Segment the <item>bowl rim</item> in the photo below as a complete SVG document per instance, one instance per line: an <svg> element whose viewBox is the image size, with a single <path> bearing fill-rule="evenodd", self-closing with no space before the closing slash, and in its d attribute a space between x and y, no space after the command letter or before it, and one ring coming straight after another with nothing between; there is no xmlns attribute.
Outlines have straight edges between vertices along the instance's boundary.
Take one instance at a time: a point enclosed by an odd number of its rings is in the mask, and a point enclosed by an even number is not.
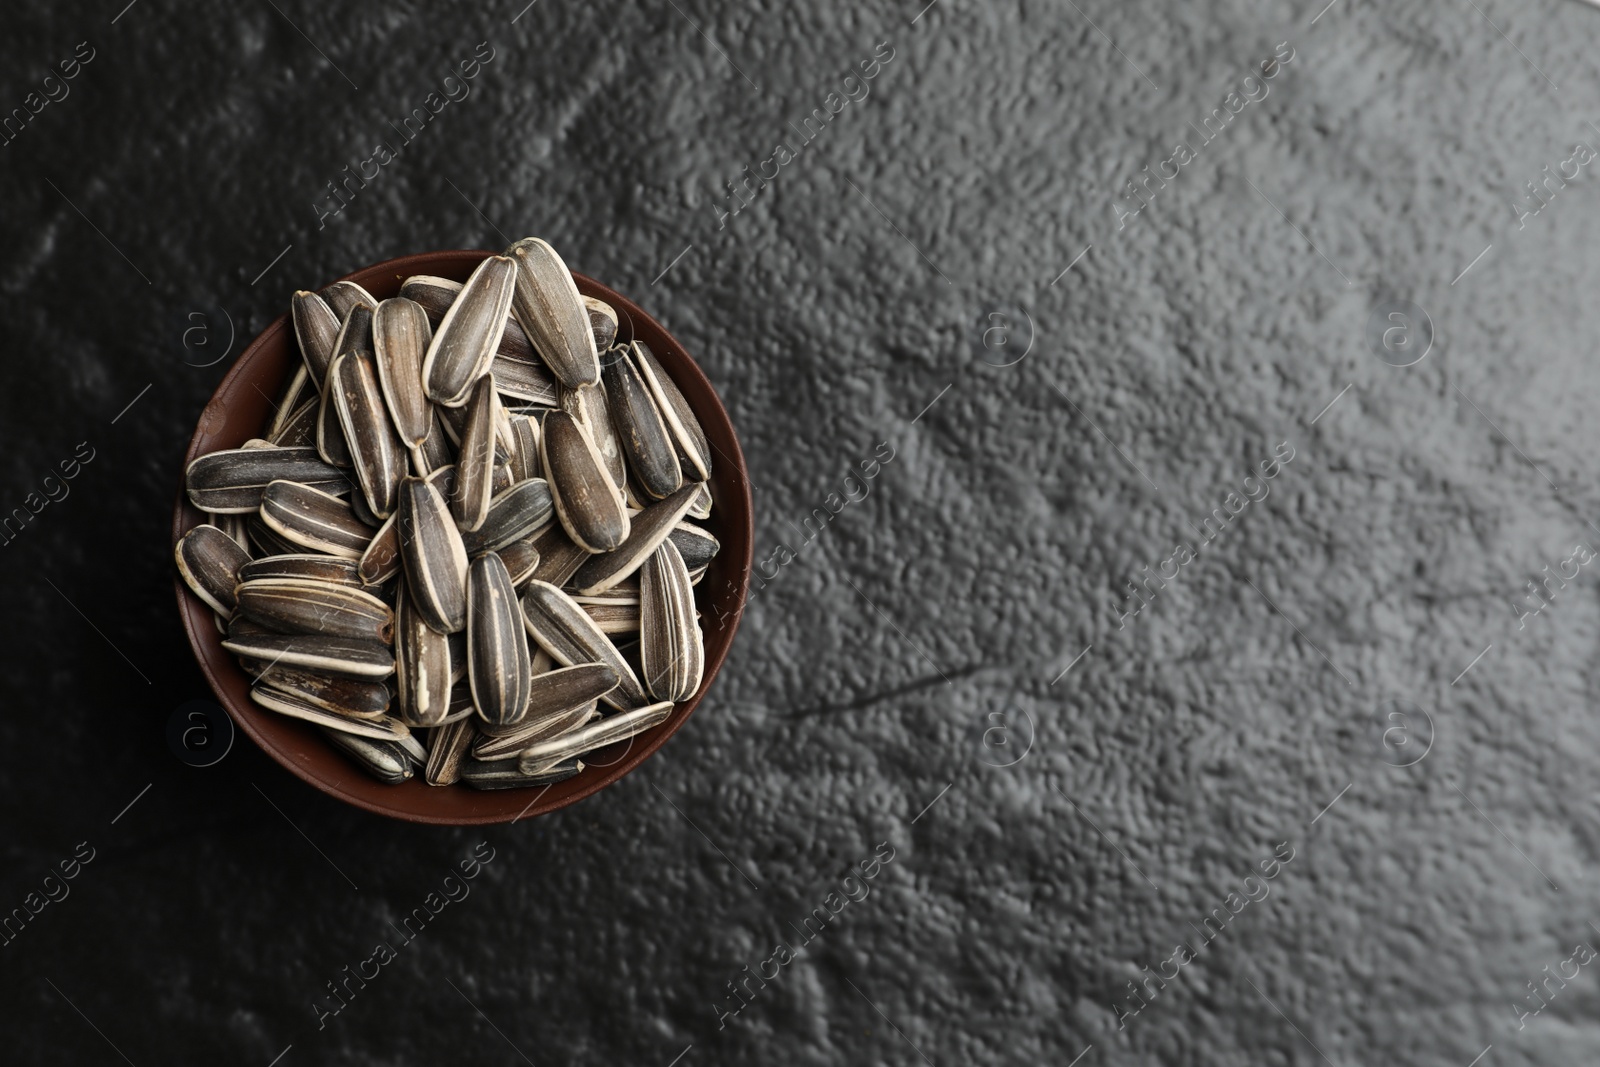
<svg viewBox="0 0 1600 1067"><path fill-rule="evenodd" d="M272 759L315 788L363 810L413 823L458 826L503 824L560 810L617 783L655 753L684 723L708 693L727 656L747 605L753 552L753 509L748 472L736 430L717 392L696 361L667 329L626 297L598 281L572 271L579 292L605 301L632 321L646 323L646 332L657 331L667 346L656 355L668 364L702 424L721 422L727 429L726 441L715 445L720 459L712 479L720 488L718 506L720 540L744 545L740 556L713 561L724 573L732 597L717 613L719 625L715 651L709 638L702 684L691 698L678 704L666 722L630 740L623 757L563 783L481 792L459 783L450 787L427 787L419 776L396 787L377 783L341 754L333 753L347 773L325 775L293 758L258 726L268 714L232 694L249 681L235 658L222 647L212 610L174 573L179 612L193 654L212 691L232 722ZM236 357L198 417L180 470L173 522L172 549L189 529L212 519L188 502L184 474L195 457L227 446L210 442L207 426L227 405L221 398L249 381L251 367L289 325L286 311L269 323ZM411 276L458 268L465 274L494 251L446 250L411 254L376 263L338 278L385 290ZM484 810L468 814L437 814L373 800L416 787L443 796L447 790L465 790L479 799L472 804ZM696 602L705 618L712 604L708 577L696 590ZM345 780L380 786L381 791L351 791ZM300 355L291 335L289 374ZM527 794L537 794L518 810Z"/></svg>

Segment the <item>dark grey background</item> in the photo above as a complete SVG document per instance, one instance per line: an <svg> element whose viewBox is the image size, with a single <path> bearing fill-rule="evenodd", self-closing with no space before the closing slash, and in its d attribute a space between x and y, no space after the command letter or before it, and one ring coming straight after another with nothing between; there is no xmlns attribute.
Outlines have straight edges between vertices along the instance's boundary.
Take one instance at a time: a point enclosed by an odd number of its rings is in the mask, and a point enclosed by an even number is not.
<svg viewBox="0 0 1600 1067"><path fill-rule="evenodd" d="M84 40L96 57L1 153L3 510L19 506L84 441L96 457L0 555L7 604L0 911L19 907L82 841L96 857L0 954L4 1059L20 1063L639 1063L1522 1064L1592 1063L1600 1052L1593 965L1533 1014L1528 985L1600 939L1594 884L1600 734L1591 711L1600 610L1592 565L1519 623L1526 583L1599 541L1594 440L1597 225L1592 165L1518 227L1526 184L1600 137L1600 13L1567 1L1114 4L1101 1L822 5L388 3L338 11L286 0L238 5L116 1L7 11L0 109L16 107ZM547 237L573 265L639 300L683 340L723 391L756 484L757 561L796 553L754 600L719 684L686 728L636 775L562 814L480 832L414 828L352 811L300 784L241 740L215 767L186 767L164 739L173 709L205 692L177 624L171 589L169 509L192 424L230 359L300 288L411 250L503 245L527 233ZM483 875L321 1030L314 1004L483 840L496 852ZM1294 56L1218 138L1119 231L1117 197L1283 41ZM399 157L319 230L315 203L482 41L495 57ZM883 41L895 57L750 206L718 228L723 183L756 166ZM1119 622L1128 580L1158 563L1285 441L1295 458L1141 614ZM884 841L895 857L795 960L720 1029L728 991ZM1269 888L1120 1030L1129 987L1234 893ZM1373 310L1408 300L1424 310L1436 336L1421 363L1397 369L1366 341ZM896 458L809 544L798 527L882 441ZM1244 881L1282 843L1295 857L1268 883Z"/></svg>

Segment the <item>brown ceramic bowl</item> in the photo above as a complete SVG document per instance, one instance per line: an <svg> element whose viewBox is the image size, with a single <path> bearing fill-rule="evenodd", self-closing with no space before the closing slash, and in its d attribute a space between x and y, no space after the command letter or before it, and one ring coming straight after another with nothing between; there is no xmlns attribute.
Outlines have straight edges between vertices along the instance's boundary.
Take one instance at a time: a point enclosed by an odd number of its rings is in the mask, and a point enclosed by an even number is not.
<svg viewBox="0 0 1600 1067"><path fill-rule="evenodd" d="M663 327L625 297L586 277L574 274L580 292L607 301L661 360L697 415L713 448L712 516L707 525L723 545L695 593L705 632L705 668L701 689L655 729L600 751L582 774L554 785L483 792L464 785L429 787L419 775L401 785L386 785L369 777L308 724L261 709L249 699L250 679L223 646L210 609L175 579L181 618L201 669L234 723L277 761L311 785L367 811L422 823L457 825L502 823L557 810L611 785L644 761L684 724L711 685L728 652L746 601L752 553L752 506L743 454L728 415L709 381L679 343ZM243 351L202 412L183 464L215 450L238 447L263 430L271 407L301 358L286 314L278 318ZM463 250L421 254L387 261L346 276L380 299L396 296L403 279L422 273L464 281L488 252ZM208 517L190 505L180 485L174 521L174 542Z"/></svg>

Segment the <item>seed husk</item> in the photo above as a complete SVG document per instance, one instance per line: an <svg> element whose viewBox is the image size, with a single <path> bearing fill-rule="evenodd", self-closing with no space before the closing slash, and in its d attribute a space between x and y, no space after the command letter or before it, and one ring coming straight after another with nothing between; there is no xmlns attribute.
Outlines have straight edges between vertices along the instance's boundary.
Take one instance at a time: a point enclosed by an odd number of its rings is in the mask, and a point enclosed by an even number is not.
<svg viewBox="0 0 1600 1067"><path fill-rule="evenodd" d="M258 684L296 697L309 704L344 716L356 718L373 718L384 714L390 706L391 694L385 683L344 678L277 664L267 668L258 676Z"/></svg>
<svg viewBox="0 0 1600 1067"><path fill-rule="evenodd" d="M461 291L463 283L450 279L422 275L410 277L402 285L399 295L413 300L423 306L432 324L437 326ZM496 356L524 363L542 363L539 356L514 318L508 317Z"/></svg>
<svg viewBox="0 0 1600 1067"><path fill-rule="evenodd" d="M428 396L437 403L451 408L466 403L473 386L488 368L499 345L511 299L515 275L514 264L506 256L488 257L476 268L440 323L427 351L422 372Z"/></svg>
<svg viewBox="0 0 1600 1067"><path fill-rule="evenodd" d="M708 482L699 482L698 491L694 501L688 512L688 516L700 520L709 519L712 511L712 498Z"/></svg>
<svg viewBox="0 0 1600 1067"><path fill-rule="evenodd" d="M674 704L668 700L607 717L551 739L536 742L521 751L518 765L527 773L532 773L554 761L567 760L599 748L633 737L662 723L672 714Z"/></svg>
<svg viewBox="0 0 1600 1067"><path fill-rule="evenodd" d="M246 531L251 542L257 546L263 556L299 555L305 552L304 548L284 538L265 524L258 511L246 517Z"/></svg>
<svg viewBox="0 0 1600 1067"><path fill-rule="evenodd" d="M528 583L522 599L524 622L529 634L561 666L600 663L611 667L618 675L618 685L600 698L606 703L624 711L647 703L644 689L634 672L613 643L569 596L553 585L536 579Z"/></svg>
<svg viewBox="0 0 1600 1067"><path fill-rule="evenodd" d="M513 542L496 550L505 565L514 585L519 588L533 576L540 561L540 555L533 538L525 538Z"/></svg>
<svg viewBox="0 0 1600 1067"><path fill-rule="evenodd" d="M291 317L305 368L319 390L326 378L327 370L333 356L343 317L332 309L321 295L302 290L296 292L291 299Z"/></svg>
<svg viewBox="0 0 1600 1067"><path fill-rule="evenodd" d="M232 615L236 606L235 588L240 570L251 561L249 553L217 526L206 524L193 527L176 545L175 553L178 570L188 587L204 602L225 619Z"/></svg>
<svg viewBox="0 0 1600 1067"><path fill-rule="evenodd" d="M678 549L691 575L696 571L704 570L720 550L720 543L715 536L702 528L687 522L679 522L671 531L669 538Z"/></svg>
<svg viewBox="0 0 1600 1067"><path fill-rule="evenodd" d="M278 400L272 407L273 413L262 436L274 444L278 443L276 439L286 423L297 409L317 393L308 369L303 362L295 366Z"/></svg>
<svg viewBox="0 0 1600 1067"><path fill-rule="evenodd" d="M328 378L324 383L320 397L315 439L317 452L326 463L341 469L350 469L353 465L353 460L339 420L332 386L342 355L336 354L328 369Z"/></svg>
<svg viewBox="0 0 1600 1067"><path fill-rule="evenodd" d="M533 743L554 738L586 724L599 716L595 701L591 701L573 709L569 709L536 719L526 719L502 732L489 733L480 729L478 738L472 748L472 756L483 761L516 756L522 749Z"/></svg>
<svg viewBox="0 0 1600 1067"><path fill-rule="evenodd" d="M340 424L351 453L355 470L370 512L381 520L393 515L397 501L399 482L406 472L407 453L386 409L373 358L348 351L335 363L330 383ZM351 320L365 311L358 308Z"/></svg>
<svg viewBox="0 0 1600 1067"><path fill-rule="evenodd" d="M475 725L469 717L434 728L429 739L428 754L424 772L424 780L431 786L447 786L459 781L461 766L470 747L477 737Z"/></svg>
<svg viewBox="0 0 1600 1067"><path fill-rule="evenodd" d="M572 275L562 259L549 244L534 237L515 242L506 252L516 265L512 312L534 348L561 384L570 388L599 382L599 364L593 329Z"/></svg>
<svg viewBox="0 0 1600 1067"><path fill-rule="evenodd" d="M543 719L585 707L603 698L617 687L622 677L614 666L601 662L590 662L554 669L547 669L533 677L524 721ZM491 727L485 729L486 734L499 732Z"/></svg>
<svg viewBox="0 0 1600 1067"><path fill-rule="evenodd" d="M422 447L432 427L432 409L423 386L422 367L432 336L432 328L423 307L412 300L397 298L380 302L374 313L374 343L376 367L387 409L402 443L409 449Z"/></svg>
<svg viewBox="0 0 1600 1067"><path fill-rule="evenodd" d="M352 677L381 679L394 672L394 662L390 647L380 642L321 635L289 634L255 634L235 636L231 635L221 643L231 652L269 662Z"/></svg>
<svg viewBox="0 0 1600 1067"><path fill-rule="evenodd" d="M473 788L485 790L515 788L559 782L575 776L583 770L585 765L576 759L538 768L530 773L522 773L518 759L483 761L469 759L463 763L460 779Z"/></svg>
<svg viewBox="0 0 1600 1067"><path fill-rule="evenodd" d="M603 633L610 635L617 634L629 634L639 631L641 622L641 613L639 604L593 603L583 603L582 607Z"/></svg>
<svg viewBox="0 0 1600 1067"><path fill-rule="evenodd" d="M271 443L280 447L315 447L317 426L320 415L320 398L315 394L289 415L268 438Z"/></svg>
<svg viewBox="0 0 1600 1067"><path fill-rule="evenodd" d="M402 588L397 596L395 648L396 662L396 691L399 717L405 722L419 726L439 725L447 716L450 709L452 682L452 662L449 638L426 624L407 590Z"/></svg>
<svg viewBox="0 0 1600 1067"><path fill-rule="evenodd" d="M259 623L284 633L322 634L389 643L393 636L394 616L389 606L370 593L344 585L297 578L263 578L241 583L236 590L237 610Z"/></svg>
<svg viewBox="0 0 1600 1067"><path fill-rule="evenodd" d="M704 481L710 477L712 462L710 444L699 421L674 380L668 375L651 349L642 341L635 341L632 346L634 364L650 392L678 448L684 476L692 480Z"/></svg>
<svg viewBox="0 0 1600 1067"><path fill-rule="evenodd" d="M465 533L479 529L486 519L489 510L495 453L494 419L497 402L492 373L477 380L465 410L466 414L456 467L456 476L450 499L451 510L459 529Z"/></svg>
<svg viewBox="0 0 1600 1067"><path fill-rule="evenodd" d="M331 284L320 291L320 295L342 323L347 319L352 309L359 305L364 304L370 308L376 306L379 302L373 295L357 283L349 280L342 280Z"/></svg>
<svg viewBox="0 0 1600 1067"><path fill-rule="evenodd" d="M517 481L545 477L539 456L539 426L537 420L524 415L512 415L510 419L511 432L515 445L511 458L512 472Z"/></svg>
<svg viewBox="0 0 1600 1067"><path fill-rule="evenodd" d="M700 686L704 665L703 641L695 611L692 583L682 557L673 543L667 539L641 568L640 655L644 680L651 694L661 700L680 701L689 699Z"/></svg>
<svg viewBox="0 0 1600 1067"><path fill-rule="evenodd" d="M359 520L345 501L305 484L279 479L268 484L261 497L261 517L264 523L288 541L306 548L358 561L376 531Z"/></svg>
<svg viewBox="0 0 1600 1067"><path fill-rule="evenodd" d="M224 450L197 457L186 470L186 483L189 499L199 510L224 514L249 514L261 506L263 491L274 480L286 480L333 492L348 492L350 485L348 477L319 458L314 449L266 447Z"/></svg>
<svg viewBox="0 0 1600 1067"><path fill-rule="evenodd" d="M469 557L488 551L499 551L513 543L527 538L551 522L553 517L553 502L547 481L541 478L532 478L519 482L495 496L490 502L485 520L477 530L462 535Z"/></svg>
<svg viewBox="0 0 1600 1067"><path fill-rule="evenodd" d="M670 496L649 506L631 518L628 538L612 552L590 556L566 582L583 595L594 596L611 589L637 571L670 535L683 518L694 499L695 492L692 486L685 486Z"/></svg>
<svg viewBox="0 0 1600 1067"><path fill-rule="evenodd" d="M474 559L470 567L468 589L468 651L469 679L475 705L486 722L505 726L519 721L528 708L531 679L531 657L518 606L517 592L502 561L491 551Z"/></svg>
<svg viewBox="0 0 1600 1067"><path fill-rule="evenodd" d="M595 297L583 296L582 301L587 312L597 352L605 352L610 348L618 333L619 319L617 313L611 305Z"/></svg>
<svg viewBox="0 0 1600 1067"><path fill-rule="evenodd" d="M275 712L314 723L325 728L375 740L398 742L409 735L409 729L397 719L386 715L363 718L356 718L336 713L293 694L271 688L258 680L251 690L251 697L258 704Z"/></svg>
<svg viewBox="0 0 1600 1067"><path fill-rule="evenodd" d="M335 746L343 751L372 776L387 784L401 784L414 775L414 761L407 749L396 743L356 736L342 731L323 728L322 732Z"/></svg>
<svg viewBox="0 0 1600 1067"><path fill-rule="evenodd" d="M421 448L412 450L412 459L415 472L420 475L426 475L440 467L452 465L454 458L446 429L435 407L428 436Z"/></svg>
<svg viewBox="0 0 1600 1067"><path fill-rule="evenodd" d="M605 365L603 373L608 400L628 467L650 499L660 499L679 489L684 479L676 443L670 435L655 402L631 359L626 354L619 354Z"/></svg>
<svg viewBox="0 0 1600 1067"><path fill-rule="evenodd" d="M357 568L358 581L364 586L373 587L381 586L400 572L402 565L400 554L398 525L399 513L397 509L377 530L360 558Z"/></svg>
<svg viewBox="0 0 1600 1067"><path fill-rule="evenodd" d="M358 588L362 585L356 562L347 559L323 554L308 554L293 552L255 559L241 566L238 575L238 582L272 578L297 578L338 584Z"/></svg>
<svg viewBox="0 0 1600 1067"><path fill-rule="evenodd" d="M540 560L531 578L548 582L559 587L564 586L591 555L586 550L572 542L559 522L553 522L535 534L533 538L534 546L540 554Z"/></svg>
<svg viewBox="0 0 1600 1067"><path fill-rule="evenodd" d="M563 411L552 411L545 417L541 437L541 462L550 485L557 517L573 542L590 552L604 552L617 548L627 536L629 527L628 515L594 442L571 415Z"/></svg>
<svg viewBox="0 0 1600 1067"><path fill-rule="evenodd" d="M605 389L599 385L589 385L571 389L562 389L560 407L575 418L583 430L589 435L605 462L606 468L617 488L621 490L627 481L627 469L622 445L616 430L616 421Z"/></svg>
<svg viewBox="0 0 1600 1067"><path fill-rule="evenodd" d="M407 589L426 624L442 634L465 629L467 609L466 583L468 562L458 529L438 491L428 482L418 478L408 478L402 483L399 535Z"/></svg>

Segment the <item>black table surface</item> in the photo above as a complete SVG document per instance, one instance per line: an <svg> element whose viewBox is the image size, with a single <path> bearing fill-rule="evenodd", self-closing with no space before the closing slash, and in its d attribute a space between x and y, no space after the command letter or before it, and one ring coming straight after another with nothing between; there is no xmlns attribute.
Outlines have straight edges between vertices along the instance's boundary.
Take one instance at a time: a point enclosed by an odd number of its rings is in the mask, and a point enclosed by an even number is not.
<svg viewBox="0 0 1600 1067"><path fill-rule="evenodd" d="M1 85L4 492L0 574L10 611L3 681L0 996L6 1063L322 1063L1547 1064L1596 1062L1598 682L1595 297L1600 12L1569 1L1105 3L530 3L103 3L8 8ZM694 353L725 398L751 466L761 582L723 675L685 730L616 787L555 815L478 831L415 827L354 811L295 780L242 737L211 767L183 763L167 740L178 708L208 695L175 617L168 522L182 455L200 410L234 355L303 288L407 251L498 247L531 233L651 311Z"/></svg>

